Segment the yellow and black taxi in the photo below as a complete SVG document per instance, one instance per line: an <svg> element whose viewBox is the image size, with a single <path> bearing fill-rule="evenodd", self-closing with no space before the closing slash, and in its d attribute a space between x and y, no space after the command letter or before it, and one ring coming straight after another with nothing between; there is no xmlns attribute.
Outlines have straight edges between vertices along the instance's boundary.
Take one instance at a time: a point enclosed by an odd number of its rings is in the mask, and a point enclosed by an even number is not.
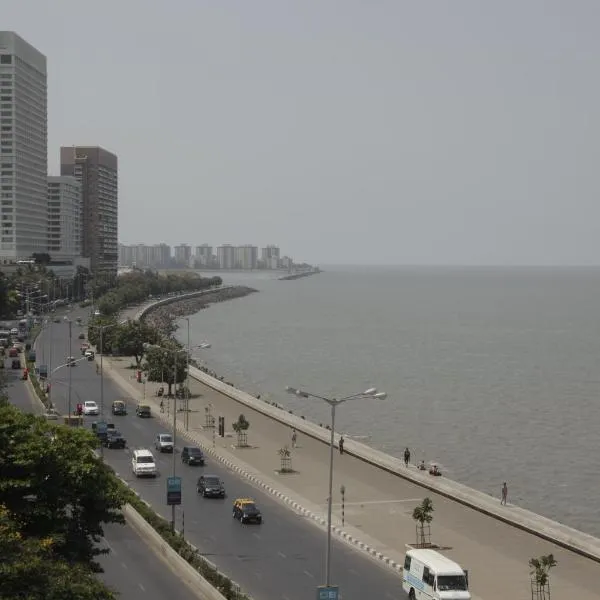
<svg viewBox="0 0 600 600"><path fill-rule="evenodd" d="M250 523L255 523L262 524L262 514L256 505L254 500L250 498L237 498L233 505L233 518L240 520L241 524Z"/></svg>

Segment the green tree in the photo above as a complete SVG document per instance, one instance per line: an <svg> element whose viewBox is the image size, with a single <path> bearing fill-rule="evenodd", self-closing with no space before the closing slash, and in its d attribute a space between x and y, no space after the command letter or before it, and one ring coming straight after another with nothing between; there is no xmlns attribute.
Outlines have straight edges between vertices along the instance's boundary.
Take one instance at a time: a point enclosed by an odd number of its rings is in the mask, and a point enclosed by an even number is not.
<svg viewBox="0 0 600 600"><path fill-rule="evenodd" d="M55 540L51 537L43 538L23 535L5 507L0 505L0 597L4 600L14 600L26 598L30 600L115 600L116 596L98 579L92 569L82 564L70 564L54 555Z"/></svg>
<svg viewBox="0 0 600 600"><path fill-rule="evenodd" d="M88 325L88 339L89 343L96 347L100 353L106 354L111 352L114 345L114 336L119 326L115 316L102 316L92 318ZM100 343L101 331L102 333L102 342L103 348L100 347Z"/></svg>
<svg viewBox="0 0 600 600"><path fill-rule="evenodd" d="M432 500L429 497L425 497L421 503L413 511L413 519L417 522L418 536L418 544L422 547L429 545L426 538L425 526L430 524L432 522L434 509Z"/></svg>
<svg viewBox="0 0 600 600"><path fill-rule="evenodd" d="M147 373L148 380L152 382L162 382L168 384L168 395L171 395L173 385L183 383L186 377L187 371L187 359L186 354L176 342L170 340L160 347L154 346L149 347L146 351L146 361L142 369Z"/></svg>
<svg viewBox="0 0 600 600"><path fill-rule="evenodd" d="M140 321L129 320L125 323L117 326L111 339L113 347L118 349L121 354L134 357L136 361L136 365L139 367L145 352L144 348L145 344L157 344L160 340L160 335L158 330Z"/></svg>
<svg viewBox="0 0 600 600"><path fill-rule="evenodd" d="M97 445L95 437L86 429L52 425L40 417L22 413L12 406L0 407L0 464L2 471L0 482L0 504L4 506L24 537L48 538L53 540L52 555L73 564L85 564L98 571L94 557L103 552L95 546L103 534L103 523L124 523L120 509L126 499L122 487L109 469L93 452Z"/></svg>
<svg viewBox="0 0 600 600"><path fill-rule="evenodd" d="M31 256L32 259L35 260L36 265L49 265L51 261L51 258L49 254L45 252L41 253L33 253Z"/></svg>
<svg viewBox="0 0 600 600"><path fill-rule="evenodd" d="M552 554L548 554L537 558L531 558L529 562L531 569L530 573L532 577L532 598L536 597L540 600L550 599L549 574L550 569L556 566L557 562Z"/></svg>
<svg viewBox="0 0 600 600"><path fill-rule="evenodd" d="M244 414L240 414L236 422L233 423L232 426L237 435L238 441L238 446L242 447L247 445L247 433L246 433L250 426L249 422L246 418Z"/></svg>

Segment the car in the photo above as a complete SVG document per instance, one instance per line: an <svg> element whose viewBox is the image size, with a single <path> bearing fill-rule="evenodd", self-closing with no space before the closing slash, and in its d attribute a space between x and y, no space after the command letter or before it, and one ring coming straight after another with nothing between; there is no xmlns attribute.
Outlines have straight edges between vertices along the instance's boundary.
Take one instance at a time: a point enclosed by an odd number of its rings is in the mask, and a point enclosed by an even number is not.
<svg viewBox="0 0 600 600"><path fill-rule="evenodd" d="M126 402L122 401L118 400L119 401L114 401L112 404L111 411L113 415L123 416L127 414Z"/></svg>
<svg viewBox="0 0 600 600"><path fill-rule="evenodd" d="M19 352L17 348L13 347L12 346L9 350L8 355L10 358L14 358L18 357Z"/></svg>
<svg viewBox="0 0 600 600"><path fill-rule="evenodd" d="M88 349L84 351L84 356L87 360L88 361L93 361L95 357L95 355L93 351L89 349Z"/></svg>
<svg viewBox="0 0 600 600"><path fill-rule="evenodd" d="M254 522L255 523L262 524L262 514L256 505L254 500L250 498L237 498L233 505L233 518L239 520L242 524Z"/></svg>
<svg viewBox="0 0 600 600"><path fill-rule="evenodd" d="M60 323L61 321L59 317L57 317L53 319L53 322L56 323Z"/></svg>
<svg viewBox="0 0 600 600"><path fill-rule="evenodd" d="M70 356L66 358L66 365L70 367L76 366L76 359L72 356Z"/></svg>
<svg viewBox="0 0 600 600"><path fill-rule="evenodd" d="M189 465L196 465L205 466L205 458L203 453L201 449L197 447L191 447L185 446L182 450L181 457L182 463L185 463Z"/></svg>
<svg viewBox="0 0 600 600"><path fill-rule="evenodd" d="M90 416L95 416L99 415L99 409L97 403L94 401L85 401L83 404L83 415Z"/></svg>
<svg viewBox="0 0 600 600"><path fill-rule="evenodd" d="M94 312L94 316L101 316L101 312L99 310L95 310Z"/></svg>
<svg viewBox="0 0 600 600"><path fill-rule="evenodd" d="M224 483L222 481L217 475L201 475L197 481L197 493L204 497L217 498L225 498L226 494Z"/></svg>
<svg viewBox="0 0 600 600"><path fill-rule="evenodd" d="M48 420L57 420L59 419L61 415L54 409L49 409L44 413L44 417Z"/></svg>
<svg viewBox="0 0 600 600"><path fill-rule="evenodd" d="M81 332L78 337L78 339L84 340L85 338L85 334L82 332Z"/></svg>
<svg viewBox="0 0 600 600"><path fill-rule="evenodd" d="M21 363L19 359L13 359L11 363L11 368L14 369L20 369L21 367Z"/></svg>
<svg viewBox="0 0 600 600"><path fill-rule="evenodd" d="M137 449L133 451L131 463L133 474L137 477L141 477L145 476L156 477L158 473L156 462L151 452L146 449Z"/></svg>
<svg viewBox="0 0 600 600"><path fill-rule="evenodd" d="M160 452L173 452L174 450L173 438L171 434L163 433L157 435L155 439L155 448Z"/></svg>
<svg viewBox="0 0 600 600"><path fill-rule="evenodd" d="M113 430L108 430L106 436L103 441L103 445L107 448L120 448L125 449L127 444L126 440L120 432L115 429L111 429Z"/></svg>
<svg viewBox="0 0 600 600"><path fill-rule="evenodd" d="M105 423L104 429L102 433L99 432L98 427L98 422L94 421L91 425L92 430L100 440L103 443L106 437L110 431L114 431L116 426L112 423Z"/></svg>
<svg viewBox="0 0 600 600"><path fill-rule="evenodd" d="M136 407L136 414L138 417L145 418L149 418L153 415L151 413L151 409L149 405L142 404L138 404Z"/></svg>

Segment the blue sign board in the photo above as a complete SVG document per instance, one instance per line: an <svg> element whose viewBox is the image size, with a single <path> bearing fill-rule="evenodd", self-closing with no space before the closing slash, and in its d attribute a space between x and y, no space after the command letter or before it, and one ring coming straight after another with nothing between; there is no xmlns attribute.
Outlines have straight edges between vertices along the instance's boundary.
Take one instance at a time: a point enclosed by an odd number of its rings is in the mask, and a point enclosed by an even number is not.
<svg viewBox="0 0 600 600"><path fill-rule="evenodd" d="M317 591L317 600L339 600L339 586L318 586Z"/></svg>
<svg viewBox="0 0 600 600"><path fill-rule="evenodd" d="M181 485L182 477L167 477L167 505L180 505L182 500Z"/></svg>

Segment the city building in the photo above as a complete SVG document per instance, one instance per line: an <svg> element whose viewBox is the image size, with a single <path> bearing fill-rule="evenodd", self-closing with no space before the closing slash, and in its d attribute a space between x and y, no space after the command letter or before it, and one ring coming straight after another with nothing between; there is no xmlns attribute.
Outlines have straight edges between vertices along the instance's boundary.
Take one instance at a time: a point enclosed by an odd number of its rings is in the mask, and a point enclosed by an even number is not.
<svg viewBox="0 0 600 600"><path fill-rule="evenodd" d="M213 258L213 247L207 244L203 244L195 247L195 259L196 263L200 266L208 266L212 264Z"/></svg>
<svg viewBox="0 0 600 600"><path fill-rule="evenodd" d="M177 265L182 265L189 266L191 257L191 246L187 244L182 244L174 247L174 258Z"/></svg>
<svg viewBox="0 0 600 600"><path fill-rule="evenodd" d="M235 268L252 270L257 268L258 258L258 250L257 246L247 245L239 246L235 249Z"/></svg>
<svg viewBox="0 0 600 600"><path fill-rule="evenodd" d="M134 260L134 251L136 247L129 245L119 244L119 259L118 263L119 267L132 267Z"/></svg>
<svg viewBox="0 0 600 600"><path fill-rule="evenodd" d="M51 258L52 262L67 262L72 263L81 256L81 247L82 229L81 218L82 202L81 185L78 180L70 176L47 176L47 251Z"/></svg>
<svg viewBox="0 0 600 600"><path fill-rule="evenodd" d="M274 245L268 245L261 249L261 259L264 268L269 269L277 269L279 265L280 257L280 248Z"/></svg>
<svg viewBox="0 0 600 600"><path fill-rule="evenodd" d="M236 264L236 248L229 244L224 244L224 245L217 247L217 260L219 269L231 269L235 268Z"/></svg>
<svg viewBox="0 0 600 600"><path fill-rule="evenodd" d="M170 266L172 262L171 255L171 247L164 243L149 245L143 244L129 245L119 244L119 267L156 268L166 268Z"/></svg>
<svg viewBox="0 0 600 600"><path fill-rule="evenodd" d="M14 32L0 31L0 178L1 210L0 263L5 264L15 263L19 260L30 259L33 253L45 253L47 249L48 234L47 165L47 82L46 57Z"/></svg>
<svg viewBox="0 0 600 600"><path fill-rule="evenodd" d="M82 183L82 255L90 259L90 268L93 274L102 272L109 275L116 274L119 260L118 239L118 161L116 155L98 146L75 146L60 148L61 175L72 175Z"/></svg>
<svg viewBox="0 0 600 600"><path fill-rule="evenodd" d="M171 257L171 246L164 243L154 244L152 247L151 262L151 266L156 267L166 267L170 266L172 258Z"/></svg>

